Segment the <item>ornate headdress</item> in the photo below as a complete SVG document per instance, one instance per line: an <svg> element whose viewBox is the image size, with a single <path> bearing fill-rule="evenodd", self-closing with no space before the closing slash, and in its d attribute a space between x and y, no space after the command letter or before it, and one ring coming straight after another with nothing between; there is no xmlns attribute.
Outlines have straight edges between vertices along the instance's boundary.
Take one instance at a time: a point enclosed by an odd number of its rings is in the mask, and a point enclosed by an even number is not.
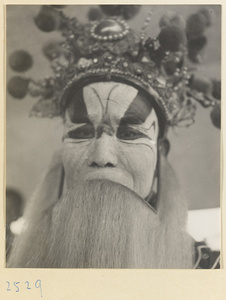
<svg viewBox="0 0 226 300"><path fill-rule="evenodd" d="M156 104L163 114L168 125L175 126L188 126L194 122L197 101L204 107L213 107L211 114L212 121L215 126L220 127L220 114L221 82L198 76L194 71L194 65L200 62L200 54L205 46L207 41L204 30L211 25L211 12L206 9L202 9L197 13L190 16L186 22L180 15L170 12L163 15L159 23L160 27L160 33L156 38L146 37L145 33L148 25L151 20L151 11L146 19L139 33L134 32L123 19L130 19L139 11L140 7L135 5L108 5L100 6L100 10L93 7L89 12L90 23L83 25L75 18L67 18L61 10L64 6L51 6L42 6L38 15L35 19L35 23L40 30L48 32L58 29L62 34L64 41L48 44L43 48L43 52L50 62L55 76L38 81L18 76L11 78L8 84L8 90L11 95L17 98L22 98L29 92L31 96L39 98L30 114L45 117L50 117L63 115L66 104L66 97L72 87L76 84L84 84L88 82L113 80L128 83L144 90L151 95ZM32 66L32 59L29 53L21 50L13 53L9 60L10 65L14 71L23 72Z"/></svg>

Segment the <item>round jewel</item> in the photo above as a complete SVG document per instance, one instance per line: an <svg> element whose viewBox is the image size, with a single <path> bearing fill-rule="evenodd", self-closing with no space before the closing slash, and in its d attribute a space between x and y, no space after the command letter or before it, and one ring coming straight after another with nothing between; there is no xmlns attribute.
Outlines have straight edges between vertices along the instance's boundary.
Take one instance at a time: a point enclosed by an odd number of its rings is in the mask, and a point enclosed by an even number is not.
<svg viewBox="0 0 226 300"><path fill-rule="evenodd" d="M136 68L136 73L137 75L141 75L142 73L142 71L139 67L137 70Z"/></svg>
<svg viewBox="0 0 226 300"><path fill-rule="evenodd" d="M128 31L127 27L125 23L119 20L110 19L104 20L103 20L96 24L96 22L91 29L91 36L96 39L101 40L105 40L103 41L110 40L119 40L123 38L128 32Z"/></svg>

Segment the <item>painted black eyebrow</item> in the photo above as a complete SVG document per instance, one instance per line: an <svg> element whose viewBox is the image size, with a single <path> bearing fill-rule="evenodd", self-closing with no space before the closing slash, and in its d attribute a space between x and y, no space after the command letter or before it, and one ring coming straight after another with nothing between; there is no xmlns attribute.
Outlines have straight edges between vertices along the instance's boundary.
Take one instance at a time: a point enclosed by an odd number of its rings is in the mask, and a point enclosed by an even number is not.
<svg viewBox="0 0 226 300"><path fill-rule="evenodd" d="M89 118L87 110L83 96L83 90L79 90L79 91L72 95L71 98L70 102L67 108L68 114L72 123L80 124L83 123L91 123L90 119Z"/></svg>
<svg viewBox="0 0 226 300"><path fill-rule="evenodd" d="M143 118L139 118L139 116L135 116L134 114L132 115L127 115L121 118L120 123L119 127L120 126L133 125L137 125L142 124L145 120Z"/></svg>
<svg viewBox="0 0 226 300"><path fill-rule="evenodd" d="M130 125L134 124L138 125L144 123L146 119L151 112L153 108L153 107L148 99L139 91L138 93L129 106L124 115L121 119L120 124L121 125L125 125L130 124Z"/></svg>

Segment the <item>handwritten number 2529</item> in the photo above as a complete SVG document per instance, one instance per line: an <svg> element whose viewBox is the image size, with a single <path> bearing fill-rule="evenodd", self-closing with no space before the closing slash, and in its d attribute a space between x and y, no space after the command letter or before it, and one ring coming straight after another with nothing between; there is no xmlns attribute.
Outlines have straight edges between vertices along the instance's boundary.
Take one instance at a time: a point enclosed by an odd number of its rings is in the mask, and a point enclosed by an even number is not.
<svg viewBox="0 0 226 300"><path fill-rule="evenodd" d="M40 295L42 298L42 288L41 281L39 278L35 283L35 288L40 289ZM16 289L16 292L19 292L19 286L20 282L14 282L13 284ZM8 281L6 281L7 285L7 291L11 291L10 284L10 282ZM25 283L27 286L27 290L31 290L30 285L29 287L29 283L27 280Z"/></svg>

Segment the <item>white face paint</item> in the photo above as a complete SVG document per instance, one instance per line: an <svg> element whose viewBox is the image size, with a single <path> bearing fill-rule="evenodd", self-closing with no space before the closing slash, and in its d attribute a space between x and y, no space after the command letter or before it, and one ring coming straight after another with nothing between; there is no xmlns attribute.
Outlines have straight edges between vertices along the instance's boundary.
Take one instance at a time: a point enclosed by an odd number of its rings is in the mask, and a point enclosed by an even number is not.
<svg viewBox="0 0 226 300"><path fill-rule="evenodd" d="M63 153L63 162L65 170L67 186L72 187L75 181L81 180L104 179L120 183L126 186L144 198L150 193L157 161L157 141L159 129L157 116L149 101L135 88L125 84L114 82L98 82L86 86L80 91L75 94L71 95L70 103L66 111L65 124L65 129Z"/></svg>

